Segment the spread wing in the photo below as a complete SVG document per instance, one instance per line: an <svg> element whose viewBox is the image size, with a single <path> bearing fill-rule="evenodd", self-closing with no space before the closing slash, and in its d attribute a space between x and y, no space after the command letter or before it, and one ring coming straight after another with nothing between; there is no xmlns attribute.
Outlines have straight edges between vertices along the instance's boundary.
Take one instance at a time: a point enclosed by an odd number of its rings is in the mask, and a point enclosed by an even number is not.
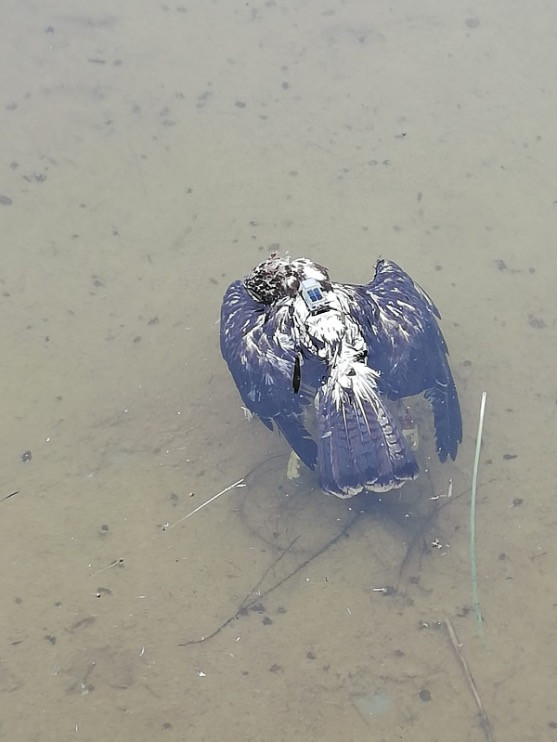
<svg viewBox="0 0 558 742"><path fill-rule="evenodd" d="M374 278L368 285L345 287L351 313L358 321L368 347L368 365L380 373L379 383L382 393L392 399L424 393L433 408L438 456L442 462L449 456L455 460L458 445L462 439L462 419L457 392L447 358L448 350L437 321L440 315L435 305L425 292L395 262L379 260Z"/></svg>
<svg viewBox="0 0 558 742"><path fill-rule="evenodd" d="M249 293L241 281L234 281L225 294L221 310L220 339L221 351L235 382L245 406L271 429L273 420L297 454L309 468L314 468L317 456L316 446L303 425L303 406L308 400L301 387L302 357L290 311L288 301L267 305L256 301Z"/></svg>

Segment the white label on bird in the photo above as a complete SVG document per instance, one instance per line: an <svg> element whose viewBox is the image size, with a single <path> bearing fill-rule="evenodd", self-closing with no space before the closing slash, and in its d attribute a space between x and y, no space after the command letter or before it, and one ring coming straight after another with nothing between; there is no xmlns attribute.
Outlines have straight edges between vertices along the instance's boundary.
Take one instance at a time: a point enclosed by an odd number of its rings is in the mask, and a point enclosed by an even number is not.
<svg viewBox="0 0 558 742"><path fill-rule="evenodd" d="M324 296L321 288L318 282L314 279L310 278L302 281L300 290L303 298L308 308L311 313L318 313L327 310L329 307L328 301Z"/></svg>

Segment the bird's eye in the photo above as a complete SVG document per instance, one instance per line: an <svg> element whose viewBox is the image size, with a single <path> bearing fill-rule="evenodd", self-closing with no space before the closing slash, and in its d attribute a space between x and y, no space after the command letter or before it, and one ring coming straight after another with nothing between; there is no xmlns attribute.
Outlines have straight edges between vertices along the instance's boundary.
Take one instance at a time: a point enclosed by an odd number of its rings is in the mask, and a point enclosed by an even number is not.
<svg viewBox="0 0 558 742"><path fill-rule="evenodd" d="M298 292L300 285L299 280L294 276L288 276L286 279L286 286L288 291L291 296L293 296Z"/></svg>

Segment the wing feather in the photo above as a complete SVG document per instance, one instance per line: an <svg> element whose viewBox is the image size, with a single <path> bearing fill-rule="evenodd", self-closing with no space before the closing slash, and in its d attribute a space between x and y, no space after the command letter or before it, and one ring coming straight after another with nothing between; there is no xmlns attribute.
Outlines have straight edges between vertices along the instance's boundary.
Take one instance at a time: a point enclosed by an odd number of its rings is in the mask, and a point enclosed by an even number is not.
<svg viewBox="0 0 558 742"><path fill-rule="evenodd" d="M294 388L295 382L304 386L304 366L300 367L301 353L297 334L288 305L283 302L268 305L255 301L241 281L234 281L225 294L221 311L220 340L222 353L246 407L255 414L269 427L275 422L295 451L309 468L314 468L317 455L316 448L303 423L303 407L308 398L304 393L296 394Z"/></svg>
<svg viewBox="0 0 558 742"><path fill-rule="evenodd" d="M365 286L345 286L339 288L344 292L349 311L361 327L368 349L368 365L380 374L378 384L382 393L392 400L424 393L432 405L434 417L438 455L442 462L450 455L455 460L458 445L462 439L462 421L457 392L447 358L448 348L437 321L440 317L438 309L427 294L393 261L379 260L373 280Z"/></svg>

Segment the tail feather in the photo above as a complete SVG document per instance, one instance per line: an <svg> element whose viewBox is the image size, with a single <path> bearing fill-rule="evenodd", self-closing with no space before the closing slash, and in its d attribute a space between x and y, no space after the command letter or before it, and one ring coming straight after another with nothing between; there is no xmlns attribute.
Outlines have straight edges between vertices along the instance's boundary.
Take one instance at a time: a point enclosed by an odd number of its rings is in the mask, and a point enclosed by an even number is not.
<svg viewBox="0 0 558 742"><path fill-rule="evenodd" d="M341 378L338 373L328 377L320 389L316 399L318 427L318 462L321 486L326 491L341 497L350 497L365 488L377 491L383 491L402 486L404 482L415 478L418 473L418 465L396 420L386 407L377 390L374 372L363 364L355 363L350 375Z"/></svg>

